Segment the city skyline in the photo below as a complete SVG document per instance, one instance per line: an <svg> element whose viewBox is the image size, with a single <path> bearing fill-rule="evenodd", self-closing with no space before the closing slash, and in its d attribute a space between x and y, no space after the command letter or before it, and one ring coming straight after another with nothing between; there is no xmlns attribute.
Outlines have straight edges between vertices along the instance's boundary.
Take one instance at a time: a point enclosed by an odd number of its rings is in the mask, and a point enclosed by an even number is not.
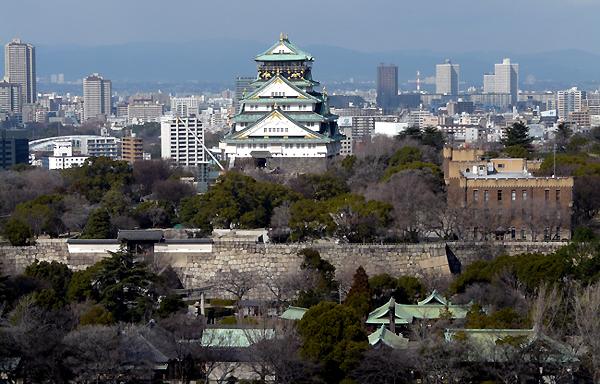
<svg viewBox="0 0 600 384"><path fill-rule="evenodd" d="M600 0L550 1L535 0L526 2L511 0L490 3L471 0L436 3L383 0L365 7L360 1L332 1L318 4L321 13L329 16L320 28L306 28L305 20L313 17L313 6L298 7L293 3L277 3L267 0L248 2L233 0L225 8L222 4L184 0L168 6L156 0L143 2L106 0L101 8L90 1L61 0L50 3L41 3L30 0L17 2L3 2L0 6L0 13L12 15L0 24L0 36L6 42L18 37L33 44L101 46L105 45L146 42L173 42L173 36L177 36L177 41L190 42L198 39L243 38L269 44L274 33L284 32L294 36L300 45L327 44L367 52L425 49L458 52L500 50L522 53L574 49L600 54L600 48L590 43L600 32L594 17L600 13ZM250 18L269 20L269 28L265 28L263 23L245 23ZM557 28L565 20L578 20L567 29ZM94 11L94 18L88 17L90 11ZM163 28L148 28L151 24ZM417 29L419 33L406 34ZM323 29L328 33L324 40ZM316 0L308 1L317 6ZM170 14L178 17L165 17Z"/></svg>

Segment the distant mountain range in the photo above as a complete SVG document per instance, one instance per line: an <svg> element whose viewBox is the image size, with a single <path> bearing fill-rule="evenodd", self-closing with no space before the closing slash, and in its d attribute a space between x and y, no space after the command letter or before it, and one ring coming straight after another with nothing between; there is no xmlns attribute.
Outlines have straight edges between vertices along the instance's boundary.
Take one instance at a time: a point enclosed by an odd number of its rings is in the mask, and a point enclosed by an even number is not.
<svg viewBox="0 0 600 384"><path fill-rule="evenodd" d="M232 39L202 40L185 43L141 43L92 47L80 46L37 46L37 72L39 77L50 78L51 74L63 73L68 82L96 73L114 81L143 82L149 81L164 82L232 82L236 76L252 76L257 72L252 58L270 47L260 42ZM381 63L393 63L398 66L400 84L415 79L417 70L421 70L421 78L435 76L435 65L443 63L445 59L451 59L452 63L460 65L461 91L471 86L482 87L483 75L494 71L494 63L501 63L504 57L511 58L511 62L519 64L519 78L520 83L543 84L558 83L561 87L584 83L591 84L600 81L600 56L578 50L565 50L541 53L517 54L496 51L453 54L423 50L366 53L343 48L324 45L310 45L299 47L315 57L313 73L316 80L329 83L347 81L351 78L356 82L375 81L377 66Z"/></svg>

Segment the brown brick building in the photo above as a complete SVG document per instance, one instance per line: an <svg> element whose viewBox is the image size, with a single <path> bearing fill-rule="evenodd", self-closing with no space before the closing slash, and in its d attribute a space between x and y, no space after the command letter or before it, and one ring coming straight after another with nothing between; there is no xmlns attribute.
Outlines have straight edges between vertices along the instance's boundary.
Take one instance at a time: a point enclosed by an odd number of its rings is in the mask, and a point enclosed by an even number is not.
<svg viewBox="0 0 600 384"><path fill-rule="evenodd" d="M499 239L514 240L557 240L570 238L570 229L573 183L573 177L536 177L531 173L539 168L540 163L519 159L502 158L492 159L484 159L482 150L466 149L454 149L447 147L444 151L444 172L448 193L448 203L464 209L465 225L468 229L471 238L480 239L494 236Z"/></svg>

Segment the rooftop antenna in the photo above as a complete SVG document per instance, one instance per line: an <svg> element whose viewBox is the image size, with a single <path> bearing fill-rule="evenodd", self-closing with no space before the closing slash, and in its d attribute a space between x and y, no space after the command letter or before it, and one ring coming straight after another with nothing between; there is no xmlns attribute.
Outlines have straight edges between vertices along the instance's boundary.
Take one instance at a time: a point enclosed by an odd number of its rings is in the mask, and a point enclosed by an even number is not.
<svg viewBox="0 0 600 384"><path fill-rule="evenodd" d="M418 70L417 73L417 92L420 92L420 70Z"/></svg>

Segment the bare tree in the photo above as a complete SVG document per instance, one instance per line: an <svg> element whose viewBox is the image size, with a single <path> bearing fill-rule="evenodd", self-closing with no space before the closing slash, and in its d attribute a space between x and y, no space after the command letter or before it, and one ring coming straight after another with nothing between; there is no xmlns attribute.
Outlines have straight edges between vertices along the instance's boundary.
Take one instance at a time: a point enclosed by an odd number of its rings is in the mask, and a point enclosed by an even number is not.
<svg viewBox="0 0 600 384"><path fill-rule="evenodd" d="M585 359L584 362L591 374L595 384L600 383L600 286L600 282L586 287L581 287L573 297L572 306L573 306L574 324L576 328L576 334L581 343L578 349L586 353L581 357Z"/></svg>
<svg viewBox="0 0 600 384"><path fill-rule="evenodd" d="M69 231L82 232L86 225L93 210L93 208L84 197L69 196L68 195L62 200L66 211L62 214L61 219Z"/></svg>
<svg viewBox="0 0 600 384"><path fill-rule="evenodd" d="M252 343L249 348L250 362L252 369L263 383L267 380L277 382L283 384L289 384L301 382L309 382L312 377L311 373L316 371L315 365L308 360L300 357L299 353L301 345L300 338L295 326L281 325L276 327L277 331L274 337L263 337L268 335L262 332L256 333L257 336L250 336Z"/></svg>
<svg viewBox="0 0 600 384"><path fill-rule="evenodd" d="M227 271L219 270L213 280L213 285L218 289L226 292L232 295L237 299L238 319L240 323L243 317L242 304L243 297L252 289L256 286L257 276L252 273L234 269Z"/></svg>
<svg viewBox="0 0 600 384"><path fill-rule="evenodd" d="M352 375L357 382L375 384L400 384L413 382L412 372L414 368L414 352L406 350L400 350L383 347L385 348L372 349L366 352Z"/></svg>
<svg viewBox="0 0 600 384"><path fill-rule="evenodd" d="M117 381L122 375L126 374L128 369L122 363L128 361L127 350L123 344L121 329L117 326L97 326L87 326L76 329L65 336L64 341L67 348L67 357L64 362L74 375L74 379L79 382L93 382L97 383L105 381Z"/></svg>
<svg viewBox="0 0 600 384"><path fill-rule="evenodd" d="M429 185L423 178L420 171L406 171L394 175L389 182L380 184L366 192L365 190L365 199L371 199L391 203L394 207L392 214L396 227L400 232L401 237L406 239L415 241L423 236L426 229L426 212L431 211L431 205L434 195Z"/></svg>

